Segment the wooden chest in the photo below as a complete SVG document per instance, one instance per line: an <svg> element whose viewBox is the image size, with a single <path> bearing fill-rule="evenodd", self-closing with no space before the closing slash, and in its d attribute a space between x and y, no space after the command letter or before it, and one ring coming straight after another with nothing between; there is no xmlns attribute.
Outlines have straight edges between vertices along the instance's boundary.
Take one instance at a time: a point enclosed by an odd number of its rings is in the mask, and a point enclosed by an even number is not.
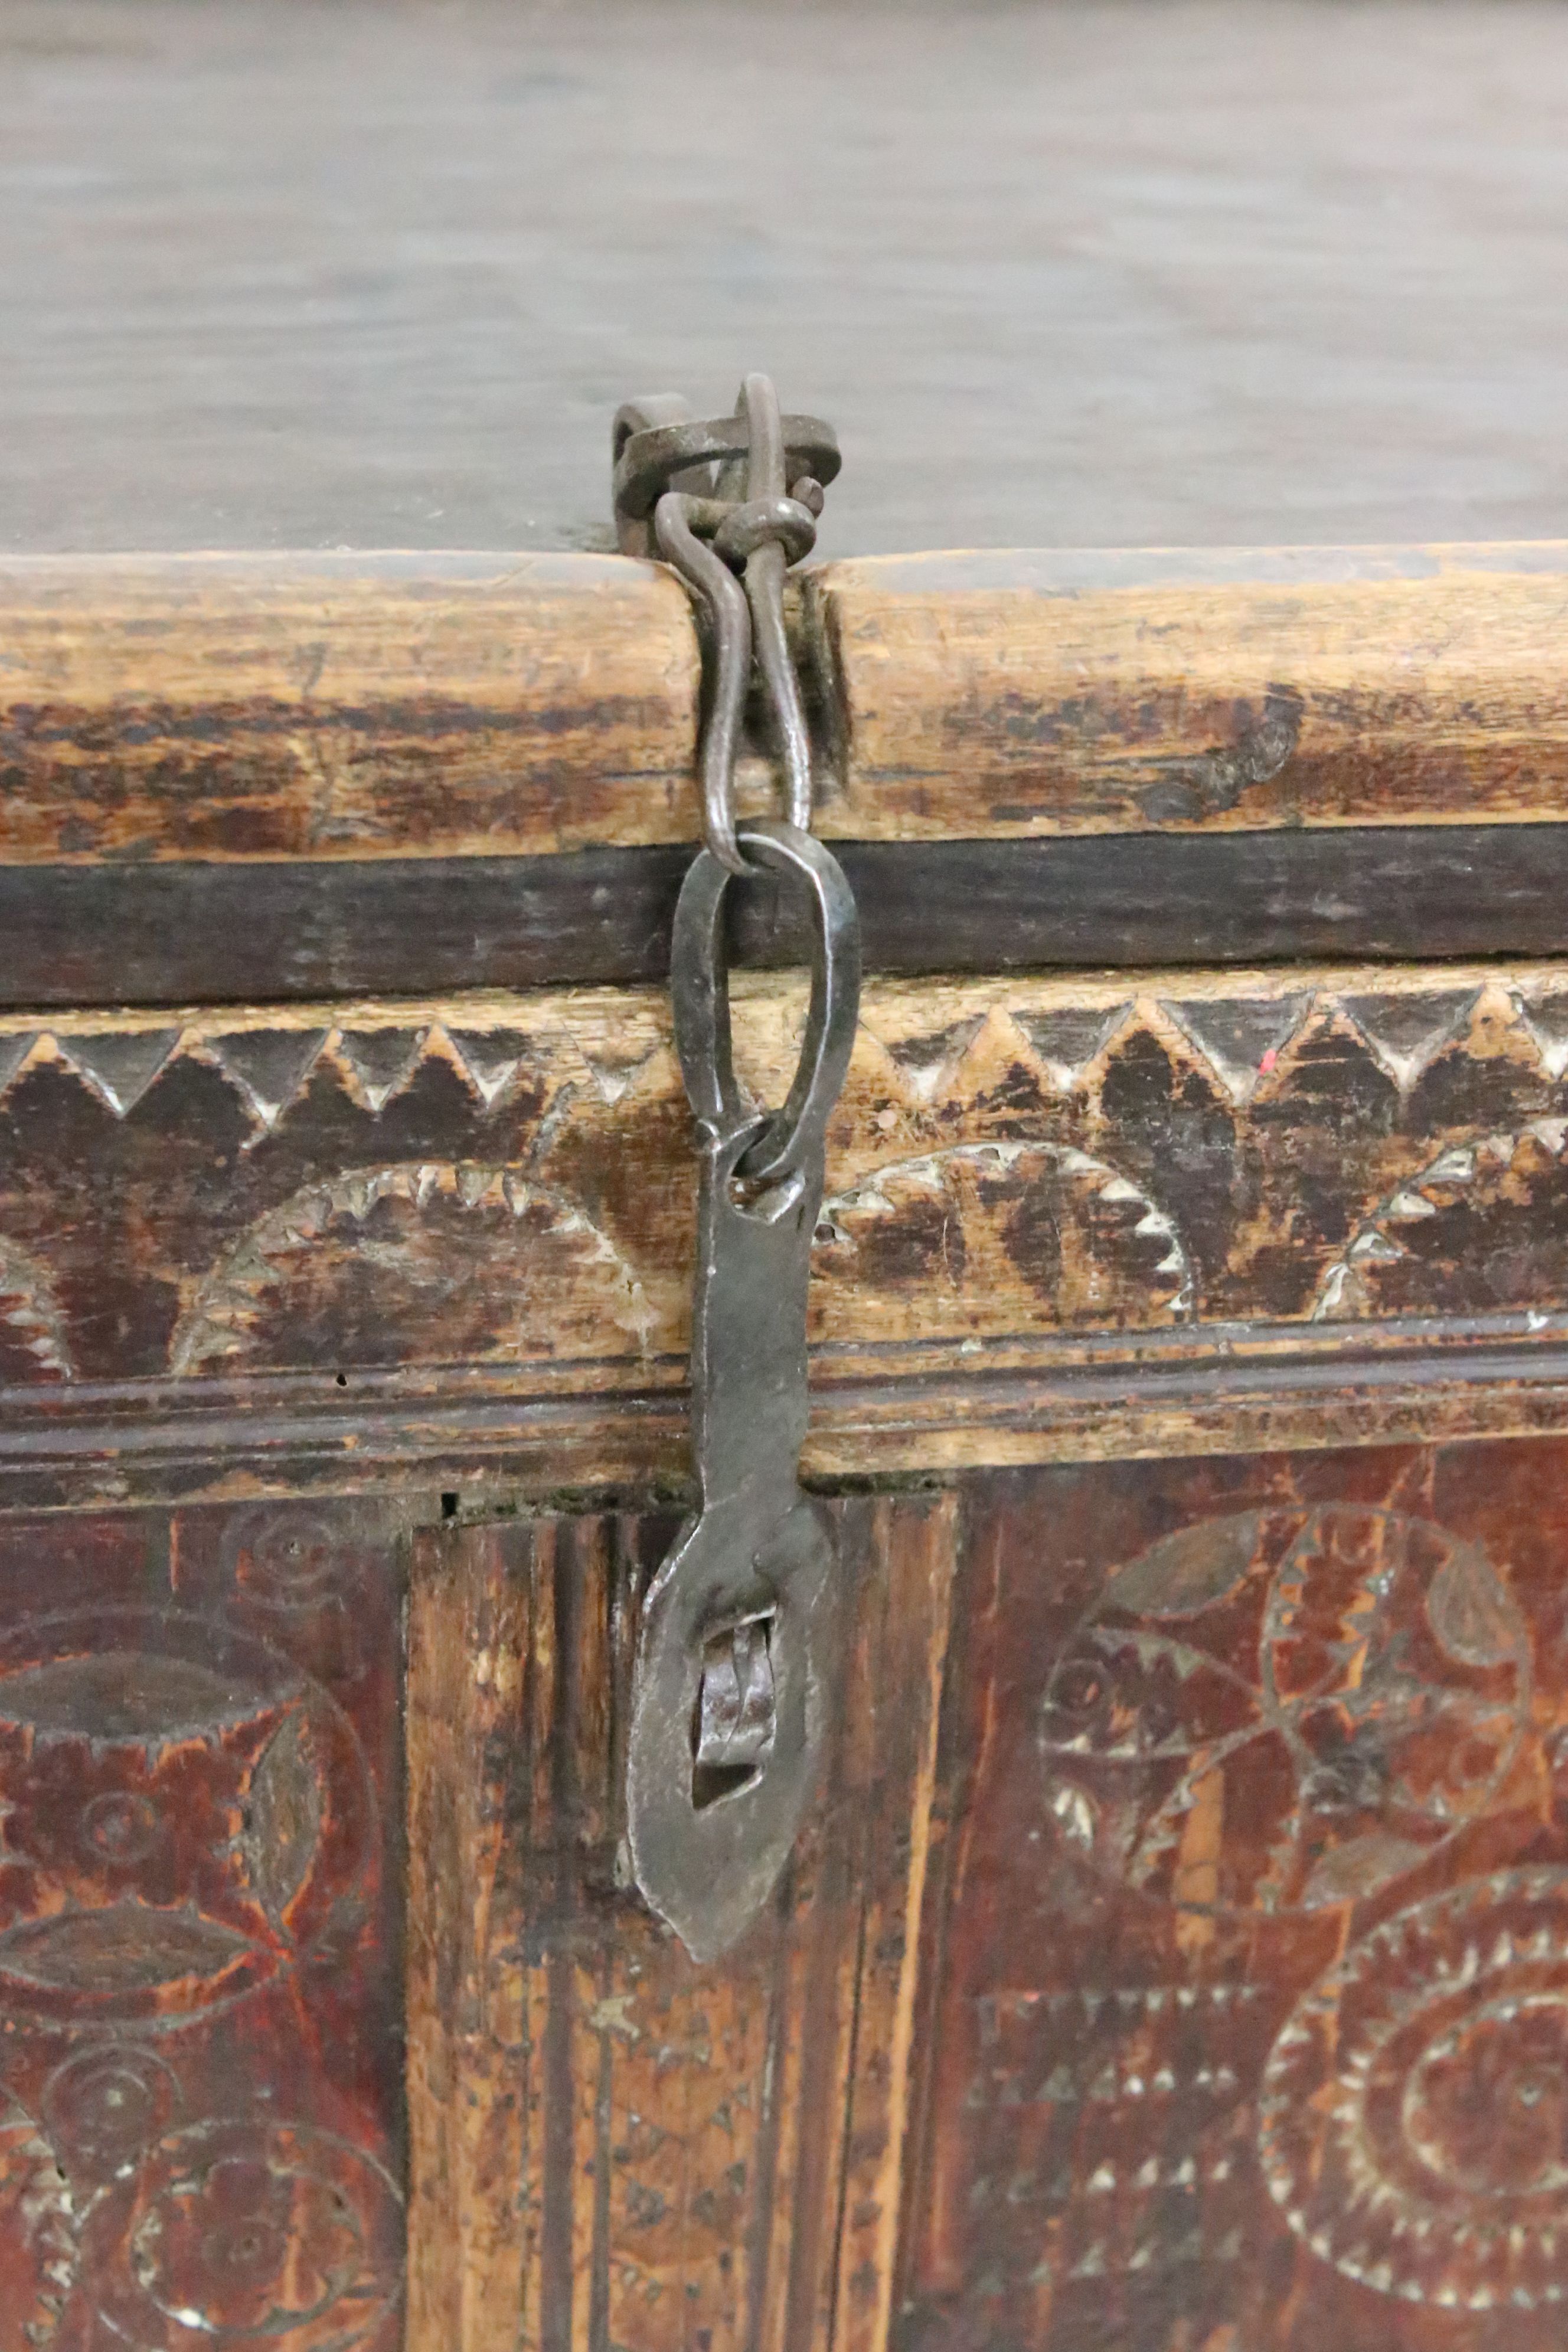
<svg viewBox="0 0 1568 2352"><path fill-rule="evenodd" d="M1321 7L942 12L468 11L15 0L0 13L1 331L0 952L0 2352L1560 2352L1568 2333L1568 589L1548 273L1568 37L1544 12ZM773 340L846 439L842 548L1112 539L1112 551L835 554L795 579L787 625L809 698L817 817L858 898L867 979L812 1251L809 1482L837 1531L823 1770L767 1913L723 1958L699 1967L636 1891L624 1793L640 1612L692 1494L688 1382L696 1167L667 989L671 910L697 835L703 642L669 572L606 551L602 442L616 399L666 372L729 384ZM737 909L736 1046L759 1103L788 1084L806 1001L792 911L760 886ZM760 734L740 763L743 809L775 805Z"/></svg>
<svg viewBox="0 0 1568 2352"><path fill-rule="evenodd" d="M812 1475L841 1534L828 1766L772 1912L724 1961L699 1969L629 1886L621 1790L638 1599L680 1513L693 1163L659 970L690 811L697 644L677 584L620 557L13 562L4 574L10 1003L0 1017L5 1611L0 1632L0 2044L5 2088L0 2343L166 2352L208 2335L287 2352L511 2352L514 2346L1353 2346L1560 2342L1568 1968L1564 1152L1568 968L1554 961L1568 716L1550 667L1568 554L1521 547L1307 557L938 557L829 566L809 577L795 627L817 680L823 822L858 886L871 964L814 1250ZM804 1003L789 939L759 895L736 1002L741 1063L761 1100L787 1076Z"/></svg>

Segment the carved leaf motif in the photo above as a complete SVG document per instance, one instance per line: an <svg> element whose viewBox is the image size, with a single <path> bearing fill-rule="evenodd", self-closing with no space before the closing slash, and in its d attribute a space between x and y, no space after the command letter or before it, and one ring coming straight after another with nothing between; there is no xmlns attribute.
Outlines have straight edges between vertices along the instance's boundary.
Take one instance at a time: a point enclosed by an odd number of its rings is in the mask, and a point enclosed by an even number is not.
<svg viewBox="0 0 1568 2352"><path fill-rule="evenodd" d="M1106 1591L1105 1605L1135 1613L1168 1617L1191 1616L1234 1592L1250 1571L1255 1558L1263 1515L1257 1511L1199 1523L1162 1538L1117 1573Z"/></svg>
<svg viewBox="0 0 1568 2352"><path fill-rule="evenodd" d="M0 1937L0 1972L31 1985L94 1995L119 1995L193 1979L210 1981L221 1976L254 1948L247 1938L218 1923L186 1912L166 1912L129 1900L101 1910L66 1912L20 1924Z"/></svg>
<svg viewBox="0 0 1568 2352"><path fill-rule="evenodd" d="M1428 1849L1421 1844L1388 1832L1373 1831L1330 1848L1317 1860L1300 1893L1301 1906L1310 1909L1362 1900L1421 1861Z"/></svg>
<svg viewBox="0 0 1568 2352"><path fill-rule="evenodd" d="M28 1724L37 1735L84 1736L102 1740L139 1740L158 1743L211 1729L245 1713L258 1703L253 1690L237 1690L234 1683L198 1661L140 1651L58 1658L0 1677L0 1718Z"/></svg>
<svg viewBox="0 0 1568 2352"><path fill-rule="evenodd" d="M288 1907L305 1882L320 1837L323 1816L322 1796L308 1718L298 1709L288 1716L258 1759L250 1786L246 1848L253 1881L271 1923L282 1932Z"/></svg>
<svg viewBox="0 0 1568 2352"><path fill-rule="evenodd" d="M1457 1545L1432 1578L1426 1599L1427 1616L1438 1642L1453 1657L1479 1669L1519 1658L1525 1637L1522 1621L1505 1586L1482 1551L1472 1545Z"/></svg>

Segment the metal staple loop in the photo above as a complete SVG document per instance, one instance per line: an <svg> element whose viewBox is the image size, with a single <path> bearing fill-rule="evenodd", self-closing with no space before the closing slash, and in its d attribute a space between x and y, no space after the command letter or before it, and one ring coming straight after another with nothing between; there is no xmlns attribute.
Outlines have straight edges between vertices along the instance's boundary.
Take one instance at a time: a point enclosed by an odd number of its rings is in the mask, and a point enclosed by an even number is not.
<svg viewBox="0 0 1568 2352"><path fill-rule="evenodd" d="M782 415L772 381L757 373L747 376L732 419L692 421L680 402L668 396L626 404L616 418L614 491L619 543L626 553L662 553L693 590L708 614L713 639L710 692L700 757L705 845L731 874L752 870L736 837L734 772L754 653L784 770L786 821L804 833L809 826L813 796L809 735L787 637L782 600L785 570L812 551L826 486L840 468L837 442L831 429L815 418Z"/></svg>

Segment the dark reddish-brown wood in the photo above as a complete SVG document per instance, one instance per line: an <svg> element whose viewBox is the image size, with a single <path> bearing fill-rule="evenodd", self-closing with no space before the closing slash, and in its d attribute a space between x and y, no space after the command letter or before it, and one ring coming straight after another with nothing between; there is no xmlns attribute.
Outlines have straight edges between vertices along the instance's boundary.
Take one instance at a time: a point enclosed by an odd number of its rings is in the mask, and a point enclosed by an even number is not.
<svg viewBox="0 0 1568 2352"><path fill-rule="evenodd" d="M375 1507L261 1507L0 1523L0 2345L5 2352L153 2352L214 2339L279 2352L391 2352L402 2342L403 2172L397 1917L400 1905L398 1521Z"/></svg>
<svg viewBox="0 0 1568 2352"><path fill-rule="evenodd" d="M894 2343L909 2349L1026 2344L1047 2352L1174 2352L1197 2346L1279 2352L1439 2352L1559 2347L1568 2303L1564 2053L1568 2047L1568 1661L1563 1604L1568 1452L1558 1443L1043 1471L969 1481L937 1812L947 1823L926 1916L920 2166L911 2168Z"/></svg>

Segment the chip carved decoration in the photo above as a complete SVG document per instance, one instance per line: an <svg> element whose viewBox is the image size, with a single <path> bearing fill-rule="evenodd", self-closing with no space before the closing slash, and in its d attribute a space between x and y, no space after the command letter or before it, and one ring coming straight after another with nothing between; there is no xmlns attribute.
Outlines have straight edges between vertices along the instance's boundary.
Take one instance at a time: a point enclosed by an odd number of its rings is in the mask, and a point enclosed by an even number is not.
<svg viewBox="0 0 1568 2352"><path fill-rule="evenodd" d="M922 2341L952 2345L977 2309L995 2339L1072 2347L1104 2323L1117 2344L1228 2343L1291 2347L1370 2343L1558 2352L1568 2306L1568 1655L1563 1612L1562 1441L1405 1448L1054 1471L980 1509L976 1536L997 1577L976 1589L976 1616L991 1620L955 1721L953 1782L965 1843L944 1916L946 1985L938 1995L925 2252L911 2258Z"/></svg>
<svg viewBox="0 0 1568 2352"><path fill-rule="evenodd" d="M1262 2081L1258 2149L1267 2188L1297 2237L1344 2276L1389 2298L1464 2315L1534 2313L1568 2303L1568 1872L1546 1869L1495 1874L1403 1910L1362 1940L1298 2002L1275 2042Z"/></svg>
<svg viewBox="0 0 1568 2352"><path fill-rule="evenodd" d="M363 2084L395 2081L395 2050L375 2048L391 1989L380 1985L384 1814L359 1727L373 1729L392 1692L362 1684L371 1648L394 1638L384 1558L374 1594L351 1527L312 1509L260 1505L182 1518L163 1536L67 1519L12 1539L6 1570L23 1587L0 1637L0 2352L84 2352L103 2343L155 2352L218 2340L240 2352L394 2352L402 2339L403 2219L393 2136L363 2110ZM351 1654L325 1628L339 1600L353 1606L361 1639ZM346 2067L324 2043L352 2013L360 2057Z"/></svg>
<svg viewBox="0 0 1568 2352"><path fill-rule="evenodd" d="M644 1346L653 1319L643 1286L610 1241L570 1202L530 1181L526 1169L422 1162L349 1171L328 1184L306 1188L244 1234L191 1299L171 1342L171 1370L182 1376L216 1364L266 1361L265 1325L286 1352L300 1291L328 1253L365 1267L374 1288L370 1312L347 1321L343 1285L333 1282L331 1317L335 1343L352 1361L402 1361L408 1328L417 1326L426 1292L440 1293L446 1341L451 1352L469 1360L549 1354L559 1324L558 1301L568 1293L581 1332L580 1351L623 1352ZM495 1261L520 1258L524 1269L521 1281L497 1283Z"/></svg>
<svg viewBox="0 0 1568 2352"><path fill-rule="evenodd" d="M1279 1916L1363 1902L1423 1867L1498 1805L1526 1750L1534 1678L1529 1629L1496 1568L1479 1548L1402 1511L1335 1505L1250 1511L1179 1529L1121 1569L1067 1644L1046 1686L1038 1728L1053 1818L1095 1865L1142 1894L1198 1914Z"/></svg>
<svg viewBox="0 0 1568 2352"><path fill-rule="evenodd" d="M15 1360L7 1373L12 1378L69 1379L72 1370L69 1343L63 1314L51 1274L26 1250L0 1235L0 1363Z"/></svg>
<svg viewBox="0 0 1568 2352"><path fill-rule="evenodd" d="M1568 1264L1554 1257L1568 1105L1568 972L1544 966L1504 974L1185 975L1132 991L1085 979L869 983L847 1087L834 1126L812 1303L818 1345L1371 1317L1568 1308ZM363 1363L583 1357L630 1363L685 1352L691 1139L661 991L588 992L406 1006L66 1020L0 1031L0 1338L10 1342L12 1381L282 1367L324 1360L326 1324L352 1324ZM735 984L740 1064L759 1100L782 1094L798 1039L800 988L755 975ZM76 1318L107 1264L150 1305L85 1339ZM488 1317L460 1276L467 1251L493 1295ZM331 1281L362 1294L353 1315L331 1303ZM381 1331L372 1330L372 1273L382 1286Z"/></svg>

